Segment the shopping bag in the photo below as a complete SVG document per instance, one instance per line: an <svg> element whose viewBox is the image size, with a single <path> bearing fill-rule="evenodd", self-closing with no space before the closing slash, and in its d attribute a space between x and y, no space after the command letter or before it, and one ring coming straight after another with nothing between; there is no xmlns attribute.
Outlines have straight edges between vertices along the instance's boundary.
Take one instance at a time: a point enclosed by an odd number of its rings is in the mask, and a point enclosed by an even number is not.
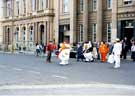
<svg viewBox="0 0 135 96"><path fill-rule="evenodd" d="M114 55L112 54L110 54L108 58L108 63L114 63Z"/></svg>

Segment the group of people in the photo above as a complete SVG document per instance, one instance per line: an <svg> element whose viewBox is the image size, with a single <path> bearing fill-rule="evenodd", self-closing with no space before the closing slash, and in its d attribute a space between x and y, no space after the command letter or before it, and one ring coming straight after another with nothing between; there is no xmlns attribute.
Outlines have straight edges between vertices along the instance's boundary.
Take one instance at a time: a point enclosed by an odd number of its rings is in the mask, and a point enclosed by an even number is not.
<svg viewBox="0 0 135 96"><path fill-rule="evenodd" d="M41 43L39 44L40 43L36 43L36 48L35 53L36 51L36 56L38 56L46 52L46 46Z"/></svg>
<svg viewBox="0 0 135 96"><path fill-rule="evenodd" d="M106 57L109 55L113 55L114 62L112 63L115 63L114 68L119 68L120 66L120 62L121 58L126 59L127 55L127 52L130 50L132 54L131 53L131 58L132 58L134 62L135 60L135 40L131 40L130 44L129 41L128 43L126 36L124 39L120 41L121 40L117 38L113 43L109 44L102 41L102 42L94 44L91 41L83 43L78 43L76 46L77 53L76 54L77 61L78 63L81 59L81 61L90 62L94 62L95 59L100 59L100 60L102 63L107 61L108 58ZM59 46L60 46L59 51L57 55L57 57L61 60L59 64L62 65L67 65L69 60L70 56L71 47L68 41L69 40L64 40L64 42L60 43ZM48 46L44 46L44 47L40 45L37 45L36 51L38 56L39 50L40 50L44 48L44 53L46 50L47 54L47 58L46 61L49 62L51 62L51 58L52 52L56 49L57 49L56 45L51 41L46 45Z"/></svg>
<svg viewBox="0 0 135 96"><path fill-rule="evenodd" d="M108 58L106 58L110 56L108 55L113 55L113 59L115 64L114 68L119 68L120 66L120 61L123 56L123 59L126 59L127 55L128 52L131 51L131 60L132 58L134 62L135 60L135 40L128 41L126 37L122 40L121 40L118 38L112 43L109 44L104 42L97 43L96 42L95 47L93 45L91 41L79 44L77 44L77 61L79 61L81 59L83 61L85 60L86 62L90 61L93 62L95 58L96 59L100 59L101 62L106 62Z"/></svg>
<svg viewBox="0 0 135 96"><path fill-rule="evenodd" d="M46 61L46 63L51 63L51 60L52 54L54 51L54 50L58 49L56 45L56 43L55 45L53 41L49 41L49 42L46 46L42 46L42 45L37 43L36 46L36 56L40 56L38 55L42 53L42 52L47 54ZM60 43L59 53L58 51L57 57L61 60L60 65L67 65L68 63L68 61L70 57L70 50L71 48L69 43L67 39L65 39L64 42Z"/></svg>

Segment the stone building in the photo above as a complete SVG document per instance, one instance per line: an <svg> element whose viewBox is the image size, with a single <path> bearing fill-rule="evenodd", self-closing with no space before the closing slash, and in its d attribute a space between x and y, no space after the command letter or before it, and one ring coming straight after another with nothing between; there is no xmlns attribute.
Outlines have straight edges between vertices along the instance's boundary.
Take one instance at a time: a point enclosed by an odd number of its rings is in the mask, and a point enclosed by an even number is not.
<svg viewBox="0 0 135 96"><path fill-rule="evenodd" d="M1 13L3 10L3 19L1 19L1 23L2 27L0 27L0 37L3 37L3 44L8 45L14 45L16 49L20 47L18 46L26 46L29 50L36 42L46 44L50 40L54 40L56 44L61 43L64 39L64 37L68 38L71 44L75 42L83 42L91 40L91 41L95 42L103 40L104 41L110 42L117 38L117 37L121 39L125 37L129 38L127 39L135 38L135 0L0 0L0 7Z"/></svg>
<svg viewBox="0 0 135 96"><path fill-rule="evenodd" d="M1 10L4 10L4 14L2 22L3 32L3 44L8 45L14 46L15 49L26 47L26 49L31 50L34 44L38 42L38 43L47 44L48 41L49 43L49 40L53 40L54 38L53 24L54 20L54 9L53 4L54 4L53 0L0 0L1 4Z"/></svg>
<svg viewBox="0 0 135 96"><path fill-rule="evenodd" d="M110 42L116 39L117 37L121 39L125 37L125 35L128 39L135 38L135 0L55 0L55 1L57 5L55 5L56 12L55 15L56 24L55 29L58 35L56 35L57 37L57 41L60 42L64 39L62 38L65 37L69 38L70 42L70 43L77 42L82 42L90 40L94 42L101 41L101 40L105 41Z"/></svg>

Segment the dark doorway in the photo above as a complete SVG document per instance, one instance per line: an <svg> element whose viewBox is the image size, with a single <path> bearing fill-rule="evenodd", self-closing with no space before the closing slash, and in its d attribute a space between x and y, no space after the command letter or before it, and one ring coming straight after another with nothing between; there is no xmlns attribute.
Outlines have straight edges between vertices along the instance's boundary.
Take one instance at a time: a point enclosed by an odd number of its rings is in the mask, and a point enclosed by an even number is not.
<svg viewBox="0 0 135 96"><path fill-rule="evenodd" d="M10 43L10 28L8 28L6 33L5 40L6 44L9 45Z"/></svg>
<svg viewBox="0 0 135 96"><path fill-rule="evenodd" d="M69 40L70 40L70 34L68 33L70 30L70 25L68 24L64 25L60 25L59 28L59 43L63 42L65 37L66 38Z"/></svg>
<svg viewBox="0 0 135 96"><path fill-rule="evenodd" d="M128 40L131 40L134 36L134 31L133 20L124 20L122 21L119 22L118 30L119 28L118 33L119 34L120 32L120 37L119 35L120 39L124 39L124 37L127 37Z"/></svg>
<svg viewBox="0 0 135 96"><path fill-rule="evenodd" d="M133 37L133 28L125 28L124 31L124 37L127 37L128 40L131 40Z"/></svg>
<svg viewBox="0 0 135 96"><path fill-rule="evenodd" d="M64 27L65 26L61 25L59 27L59 43L63 42L64 38Z"/></svg>
<svg viewBox="0 0 135 96"><path fill-rule="evenodd" d="M41 25L40 28L40 43L44 44L45 42L44 29L44 25Z"/></svg>

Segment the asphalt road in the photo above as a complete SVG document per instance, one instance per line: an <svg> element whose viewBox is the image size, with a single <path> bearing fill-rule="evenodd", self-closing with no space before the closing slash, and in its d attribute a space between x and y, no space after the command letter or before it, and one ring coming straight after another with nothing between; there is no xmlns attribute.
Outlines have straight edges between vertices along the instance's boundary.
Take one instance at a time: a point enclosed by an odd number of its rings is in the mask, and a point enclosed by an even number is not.
<svg viewBox="0 0 135 96"><path fill-rule="evenodd" d="M5 54L1 53L0 56L0 95L31 95L84 95L112 95L116 96L120 95L135 96L135 62L130 61L126 60L122 60L121 67L120 69L113 69L113 64L103 63L101 63L98 61L90 63L82 62L78 62L77 63L75 59L70 59L70 64L66 66L61 66L60 67L58 58L54 57L52 59L52 63L46 63L45 61L45 57L37 57L30 55L19 55Z"/></svg>

